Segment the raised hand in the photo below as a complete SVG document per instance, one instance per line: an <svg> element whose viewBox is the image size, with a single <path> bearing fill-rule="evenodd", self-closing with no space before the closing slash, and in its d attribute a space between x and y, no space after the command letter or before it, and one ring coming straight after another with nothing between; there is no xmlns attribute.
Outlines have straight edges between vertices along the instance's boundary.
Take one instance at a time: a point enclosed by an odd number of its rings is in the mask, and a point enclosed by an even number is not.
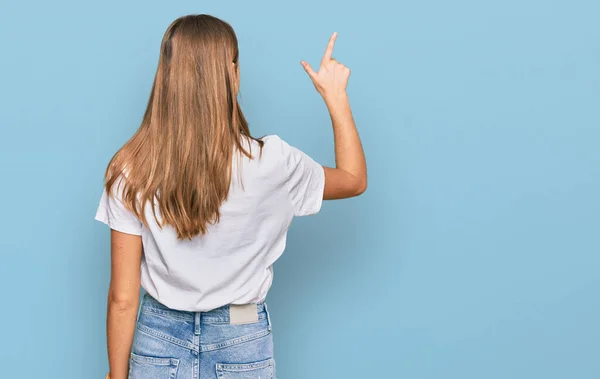
<svg viewBox="0 0 600 379"><path fill-rule="evenodd" d="M332 57L335 41L337 37L337 32L334 32L330 38L319 68L316 73L311 66L305 61L300 62L311 79L315 87L324 99L332 98L345 95L348 81L350 74L350 69L340 63Z"/></svg>

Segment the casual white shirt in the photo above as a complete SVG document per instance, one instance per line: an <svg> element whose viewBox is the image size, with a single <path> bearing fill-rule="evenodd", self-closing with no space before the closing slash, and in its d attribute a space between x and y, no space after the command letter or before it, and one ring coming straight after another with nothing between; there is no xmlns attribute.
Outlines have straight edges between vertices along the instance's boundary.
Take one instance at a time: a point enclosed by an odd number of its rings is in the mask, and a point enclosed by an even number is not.
<svg viewBox="0 0 600 379"><path fill-rule="evenodd" d="M207 311L226 304L245 304L264 300L273 280L273 264L282 254L285 248L287 231L294 216L313 215L321 209L324 186L324 171L322 166L300 150L291 146L277 136L271 135L263 138L264 143L262 156L258 157L259 147L255 141L250 142L254 159L243 158L239 160L234 156L232 168L232 180L228 197L220 209L221 217L217 224L208 226L207 234L197 236L190 240L178 240L175 230L169 225L159 228L152 213L150 204L145 204L145 215L150 226L146 228L135 215L124 207L121 198L119 180L113 188L111 197L103 191L95 218L117 231L142 236L143 254L141 265L141 286L153 297L170 308L189 311Z"/></svg>

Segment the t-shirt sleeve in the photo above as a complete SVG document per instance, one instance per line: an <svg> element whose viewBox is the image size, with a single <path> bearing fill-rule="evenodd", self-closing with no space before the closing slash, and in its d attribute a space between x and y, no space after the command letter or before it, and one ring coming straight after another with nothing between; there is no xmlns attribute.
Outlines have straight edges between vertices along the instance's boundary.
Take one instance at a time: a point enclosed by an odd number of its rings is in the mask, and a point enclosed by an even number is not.
<svg viewBox="0 0 600 379"><path fill-rule="evenodd" d="M95 219L107 225L112 229L129 234L138 235L142 235L142 223L135 215L135 214L126 208L122 201L121 193L122 187L122 179L115 182L111 190L112 196L107 193L106 188L104 188L96 214Z"/></svg>
<svg viewBox="0 0 600 379"><path fill-rule="evenodd" d="M294 209L295 216L301 216L312 215L318 213L322 206L325 181L325 175L323 166L318 163L305 153L280 139L281 146L286 174L285 183L288 192Z"/></svg>

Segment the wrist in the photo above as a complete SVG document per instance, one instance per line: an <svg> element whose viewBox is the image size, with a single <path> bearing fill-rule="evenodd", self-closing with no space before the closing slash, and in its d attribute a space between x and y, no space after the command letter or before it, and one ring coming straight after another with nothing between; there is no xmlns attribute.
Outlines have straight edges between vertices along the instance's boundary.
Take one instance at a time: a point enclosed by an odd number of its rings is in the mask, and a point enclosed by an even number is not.
<svg viewBox="0 0 600 379"><path fill-rule="evenodd" d="M335 105L339 103L344 103L348 101L348 96L346 92L344 91L345 92L333 93L324 93L322 96L324 100L327 104L330 104Z"/></svg>
<svg viewBox="0 0 600 379"><path fill-rule="evenodd" d="M325 95L324 94L323 98L326 104L326 105L330 112L336 110L344 109L348 107L349 101L347 94L345 93Z"/></svg>

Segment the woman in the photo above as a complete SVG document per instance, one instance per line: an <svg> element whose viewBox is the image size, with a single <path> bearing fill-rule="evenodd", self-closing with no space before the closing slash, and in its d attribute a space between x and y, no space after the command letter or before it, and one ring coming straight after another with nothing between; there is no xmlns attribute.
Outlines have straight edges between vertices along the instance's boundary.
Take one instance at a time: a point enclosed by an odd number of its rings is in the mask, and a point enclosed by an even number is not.
<svg viewBox="0 0 600 379"><path fill-rule="evenodd" d="M162 42L158 68L143 121L134 136L115 154L106 171L105 187L95 218L111 227L111 277L108 298L107 337L111 379L275 378L275 368L270 320L265 299L272 281L272 266L284 250L287 231L293 217L314 214L319 211L323 199L341 199L359 195L367 189L366 164L360 140L352 116L346 91L350 70L331 57L337 34L332 35L318 71L305 62L301 63L328 107L334 129L336 168L323 167L305 154L274 135L258 139L252 137L237 100L240 79L237 38L230 25L210 15L190 15L175 20L166 31ZM146 290L139 308L139 284Z"/></svg>

